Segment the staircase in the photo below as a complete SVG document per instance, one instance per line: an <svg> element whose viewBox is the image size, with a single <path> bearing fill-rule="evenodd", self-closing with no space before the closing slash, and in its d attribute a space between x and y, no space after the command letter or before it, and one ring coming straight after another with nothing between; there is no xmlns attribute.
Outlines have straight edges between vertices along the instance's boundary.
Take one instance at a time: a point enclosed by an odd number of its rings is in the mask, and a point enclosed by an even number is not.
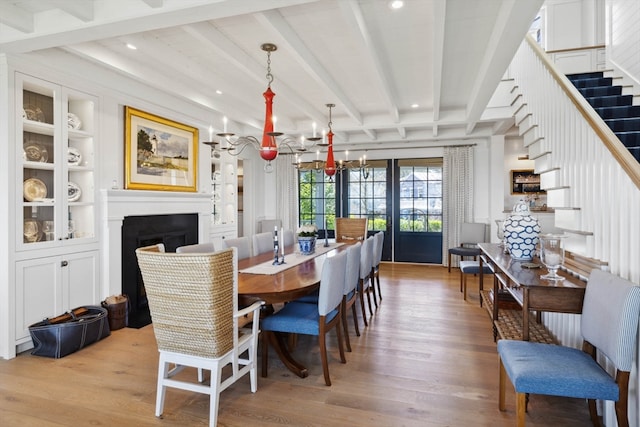
<svg viewBox="0 0 640 427"><path fill-rule="evenodd" d="M589 103L635 158L640 163L640 106L633 104L633 94L627 93L629 89L622 86L613 84L614 78L610 77L605 77L603 72L586 73L567 75L567 77Z"/></svg>

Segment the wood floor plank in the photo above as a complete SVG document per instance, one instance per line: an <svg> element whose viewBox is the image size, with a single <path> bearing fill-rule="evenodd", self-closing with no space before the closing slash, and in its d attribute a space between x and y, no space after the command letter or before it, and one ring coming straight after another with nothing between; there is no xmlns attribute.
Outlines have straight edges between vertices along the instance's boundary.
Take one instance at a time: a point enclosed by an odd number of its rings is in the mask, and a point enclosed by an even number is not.
<svg viewBox="0 0 640 427"><path fill-rule="evenodd" d="M360 319L361 337L355 337L352 318L350 324L352 352L346 352L347 364L340 364L334 333L328 340L331 388L324 385L317 338L300 336L293 354L309 368L309 378L301 379L289 372L271 351L269 363L269 377L259 378L258 393L250 394L249 379L245 377L222 393L218 418L220 426L509 426L515 425L515 393L509 384L507 391L507 412L498 412L498 358L489 319L477 296L477 283L470 277L468 301L464 301L459 290L459 272L432 266L383 263L381 269L382 299L365 329ZM152 326L114 331L108 338L58 361L24 353L9 361L0 361L0 426L19 426L201 426L208 425L209 404L207 396L171 389L167 393L163 420L154 416L156 379L158 356ZM526 425L533 427L590 425L587 405L582 400L531 395ZM195 370L186 370L179 375L195 375Z"/></svg>

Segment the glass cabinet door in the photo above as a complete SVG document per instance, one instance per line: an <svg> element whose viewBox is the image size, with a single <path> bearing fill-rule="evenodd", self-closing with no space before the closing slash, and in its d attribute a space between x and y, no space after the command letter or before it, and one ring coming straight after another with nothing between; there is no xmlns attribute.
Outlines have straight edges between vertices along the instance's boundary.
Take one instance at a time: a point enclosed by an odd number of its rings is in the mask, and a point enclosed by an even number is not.
<svg viewBox="0 0 640 427"><path fill-rule="evenodd" d="M18 74L16 78L17 86L17 136L23 147L17 147L19 176L18 200L22 200L20 212L18 219L22 224L18 227L17 248L24 249L64 244L72 240L95 237L94 144L93 134L95 106L95 98L43 81Z"/></svg>

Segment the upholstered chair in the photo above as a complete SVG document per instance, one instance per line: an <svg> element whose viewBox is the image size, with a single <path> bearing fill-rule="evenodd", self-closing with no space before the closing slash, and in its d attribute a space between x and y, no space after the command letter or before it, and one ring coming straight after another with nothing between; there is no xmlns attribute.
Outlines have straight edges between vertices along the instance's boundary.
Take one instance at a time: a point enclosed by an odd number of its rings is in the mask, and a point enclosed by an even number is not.
<svg viewBox="0 0 640 427"><path fill-rule="evenodd" d="M475 275L480 274L479 285L479 292L483 290L483 286L484 274L493 274L493 271L489 265L485 263L483 263L481 272L480 266L480 262L477 260L464 260L459 262L460 274L460 290L463 294L463 299L466 300L467 298L467 276L470 274Z"/></svg>
<svg viewBox="0 0 640 427"><path fill-rule="evenodd" d="M364 295L366 294L370 314L373 315L373 311L370 297L371 277L373 250L373 239L365 239L362 242L359 275L358 293L365 326L368 326L368 324L364 300Z"/></svg>
<svg viewBox="0 0 640 427"><path fill-rule="evenodd" d="M380 231L373 235L375 239L375 244L373 248L372 269L372 286L377 285L377 290L378 298L382 300L380 285L380 281L379 268L381 262L383 249L384 239L384 231ZM377 283L373 283L374 280Z"/></svg>
<svg viewBox="0 0 640 427"><path fill-rule="evenodd" d="M210 253L215 252L215 248L213 242L205 242L207 243L202 243L183 246L176 248L176 253Z"/></svg>
<svg viewBox="0 0 640 427"><path fill-rule="evenodd" d="M230 248L235 247L238 251L238 259L243 259L251 257L251 244L249 238L245 236L241 237L222 240L224 248Z"/></svg>
<svg viewBox="0 0 640 427"><path fill-rule="evenodd" d="M347 351L352 352L348 330L347 313L350 308L352 312L356 336L360 336L356 306L356 301L358 297L358 290L361 252L362 244L358 242L347 248L347 264L345 274L345 282L342 306L341 313L342 317L342 321L345 337L345 342Z"/></svg>
<svg viewBox="0 0 640 427"><path fill-rule="evenodd" d="M627 409L629 377L637 347L637 338L640 307L640 286L596 268L590 274L585 293L581 318L581 332L584 342L582 350L562 346L525 341L503 340L498 341L498 352L500 357L499 410L505 411L505 385L507 376L511 381L517 394L516 404L517 426L525 426L527 394L539 394L588 399L590 414L594 425L600 425L596 407L596 400L614 401L618 427L629 427ZM610 375L597 361L607 360L615 372Z"/></svg>
<svg viewBox="0 0 640 427"><path fill-rule="evenodd" d="M331 257L327 257L323 262L318 300L317 304L294 302L287 303L281 310L263 319L261 325L263 335L262 340L262 373L266 378L268 369L268 354L270 334L281 333L312 335L318 336L320 351L325 382L327 386L331 386L328 363L326 335L332 328L336 331L341 362L346 364L341 329L341 308L343 296L347 258L347 252L343 251Z"/></svg>
<svg viewBox="0 0 640 427"><path fill-rule="evenodd" d="M273 232L268 231L252 235L253 249L253 255L255 256L263 253L270 252L274 252L274 236ZM278 236L280 242L283 236Z"/></svg>
<svg viewBox="0 0 640 427"><path fill-rule="evenodd" d="M486 229L486 224L482 223L462 223L460 227L460 241L458 247L449 248L448 253L448 272L451 273L452 259L452 255L460 256L461 260L465 257L473 257L473 261L477 259L481 252L477 244L485 241Z"/></svg>

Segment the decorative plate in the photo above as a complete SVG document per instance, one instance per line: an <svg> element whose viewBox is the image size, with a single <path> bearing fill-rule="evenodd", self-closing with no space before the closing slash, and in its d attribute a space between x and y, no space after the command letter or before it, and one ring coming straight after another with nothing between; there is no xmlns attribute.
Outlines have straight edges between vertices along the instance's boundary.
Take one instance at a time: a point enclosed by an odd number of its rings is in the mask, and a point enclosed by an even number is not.
<svg viewBox="0 0 640 427"><path fill-rule="evenodd" d="M30 178L25 180L23 184L23 195L24 199L30 202L44 199L47 195L47 188L44 182L39 179L35 178Z"/></svg>
<svg viewBox="0 0 640 427"><path fill-rule="evenodd" d="M74 202L79 200L81 196L82 193L80 187L76 184L72 182L68 182L68 201L70 202Z"/></svg>
<svg viewBox="0 0 640 427"><path fill-rule="evenodd" d="M46 148L40 144L28 141L23 144L23 156L25 161L37 162L41 162L46 163L48 160L48 153Z"/></svg>
<svg viewBox="0 0 640 427"><path fill-rule="evenodd" d="M40 122L45 122L45 117L43 111L38 107L31 105L25 105L24 107L24 111L27 120L35 121Z"/></svg>
<svg viewBox="0 0 640 427"><path fill-rule="evenodd" d="M82 157L81 152L77 149L73 147L69 147L68 150L68 155L67 159L69 165L79 165L82 159Z"/></svg>
<svg viewBox="0 0 640 427"><path fill-rule="evenodd" d="M81 128L82 123L79 117L73 113L68 113L68 128L70 129L77 130Z"/></svg>
<svg viewBox="0 0 640 427"><path fill-rule="evenodd" d="M36 242L41 240L42 235L38 221L34 219L25 219L23 226L23 233L25 241L29 243Z"/></svg>

